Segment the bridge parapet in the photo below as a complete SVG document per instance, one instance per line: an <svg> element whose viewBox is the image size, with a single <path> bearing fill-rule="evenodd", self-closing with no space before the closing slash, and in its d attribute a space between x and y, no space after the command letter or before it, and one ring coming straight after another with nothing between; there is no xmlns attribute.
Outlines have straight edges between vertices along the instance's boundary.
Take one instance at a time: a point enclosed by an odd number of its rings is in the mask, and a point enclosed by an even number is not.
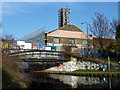
<svg viewBox="0 0 120 90"><path fill-rule="evenodd" d="M56 51L42 50L17 50L19 51L15 50L16 51L12 50L11 50L9 54L8 53L9 57L14 57L12 56L16 57L20 57L22 60L27 61L56 61L54 60L58 61L62 60L60 61L65 61L66 59L66 61L70 60L70 56L66 54L61 51Z"/></svg>

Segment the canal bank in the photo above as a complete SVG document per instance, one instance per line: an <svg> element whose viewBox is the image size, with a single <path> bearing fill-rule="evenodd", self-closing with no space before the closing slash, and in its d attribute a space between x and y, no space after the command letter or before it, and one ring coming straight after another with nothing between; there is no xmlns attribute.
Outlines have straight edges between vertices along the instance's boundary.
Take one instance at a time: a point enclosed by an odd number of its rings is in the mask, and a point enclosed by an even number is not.
<svg viewBox="0 0 120 90"><path fill-rule="evenodd" d="M111 77L120 78L120 72L114 71L87 71L83 70L85 71L75 71L71 72L61 71L31 71L29 72L37 73L41 73L50 74L54 74L67 75L81 76L85 76L96 77Z"/></svg>
<svg viewBox="0 0 120 90"><path fill-rule="evenodd" d="M2 89L15 88L20 88L18 89L26 88L24 86L20 81L16 80L14 75L10 73L11 72L5 69L3 69L2 72ZM18 78L18 77L17 76L17 78Z"/></svg>

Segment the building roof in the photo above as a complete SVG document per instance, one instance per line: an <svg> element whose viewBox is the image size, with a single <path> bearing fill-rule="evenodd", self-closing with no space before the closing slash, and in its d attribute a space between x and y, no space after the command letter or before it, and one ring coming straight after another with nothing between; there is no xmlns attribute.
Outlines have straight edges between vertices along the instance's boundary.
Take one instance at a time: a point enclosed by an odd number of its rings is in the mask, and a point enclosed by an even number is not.
<svg viewBox="0 0 120 90"><path fill-rule="evenodd" d="M61 30L68 30L73 31L77 31L84 32L76 26L71 24L67 24L69 25L65 25L62 27L58 29Z"/></svg>
<svg viewBox="0 0 120 90"><path fill-rule="evenodd" d="M84 36L88 36L86 35L83 36L83 32L73 31L59 30L57 30L53 32L48 34L47 36L59 37L72 38L87 38Z"/></svg>
<svg viewBox="0 0 120 90"><path fill-rule="evenodd" d="M86 39L87 39L87 34L74 25L69 25L71 24L67 25L64 25L64 26L60 28L55 30L48 33L47 32L47 36L58 37L72 38ZM91 39L93 38L88 35L88 38Z"/></svg>
<svg viewBox="0 0 120 90"><path fill-rule="evenodd" d="M71 24L67 24L69 25L64 25L64 26L54 30L47 33L50 33L57 30L64 30L71 31L75 31L84 32L76 26Z"/></svg>

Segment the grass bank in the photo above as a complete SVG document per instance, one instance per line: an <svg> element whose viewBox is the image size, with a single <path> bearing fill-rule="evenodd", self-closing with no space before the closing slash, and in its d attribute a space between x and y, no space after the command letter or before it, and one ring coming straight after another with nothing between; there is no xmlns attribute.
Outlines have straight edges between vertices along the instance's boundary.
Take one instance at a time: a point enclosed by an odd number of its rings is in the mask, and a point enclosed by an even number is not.
<svg viewBox="0 0 120 90"><path fill-rule="evenodd" d="M96 70L78 70L74 71L29 71L31 72L40 73L44 73L51 74L49 73L56 74L63 74L61 73L66 74L120 74L120 71L112 71L114 70L110 71L106 71Z"/></svg>
<svg viewBox="0 0 120 90"><path fill-rule="evenodd" d="M2 54L2 88L8 90L12 88L18 89L19 87L20 89L26 87L25 83L23 82L21 73L19 72L19 68L21 64L21 62L18 57L11 57L11 58L6 55L6 53L8 53L10 52L7 52L3 53Z"/></svg>
<svg viewBox="0 0 120 90"><path fill-rule="evenodd" d="M8 70L3 69L2 72L2 87L3 89L12 88L22 88L20 84L16 81L15 81L13 76L11 75L10 74Z"/></svg>
<svg viewBox="0 0 120 90"><path fill-rule="evenodd" d="M117 71L114 70L108 71L109 70L104 71L98 70L84 70L78 69L80 70L77 70L70 73L84 73L89 74L90 73L103 74L120 74L120 71L115 70Z"/></svg>

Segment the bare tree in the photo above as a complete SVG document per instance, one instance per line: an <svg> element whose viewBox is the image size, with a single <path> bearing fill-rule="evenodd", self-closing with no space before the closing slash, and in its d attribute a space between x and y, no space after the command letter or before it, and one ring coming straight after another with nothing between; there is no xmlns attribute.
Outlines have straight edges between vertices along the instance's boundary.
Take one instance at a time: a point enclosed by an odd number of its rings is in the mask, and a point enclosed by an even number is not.
<svg viewBox="0 0 120 90"><path fill-rule="evenodd" d="M97 12L96 11L95 16L93 19L93 23L89 24L89 28L88 28L95 37L99 39L97 39L99 43L99 45L98 45L100 50L103 51L103 43L106 43L102 41L105 39L112 39L114 34L114 32L112 28L111 29L112 25L108 19L103 15L105 14L99 14L101 13Z"/></svg>
<svg viewBox="0 0 120 90"><path fill-rule="evenodd" d="M3 36L2 34L2 39L6 40L7 41L11 41L15 40L15 38L13 34L4 34Z"/></svg>
<svg viewBox="0 0 120 90"><path fill-rule="evenodd" d="M7 49L5 50L9 51L9 49L16 49L16 45L17 47L16 43L15 38L13 34L6 34L2 35L2 37L3 49Z"/></svg>

